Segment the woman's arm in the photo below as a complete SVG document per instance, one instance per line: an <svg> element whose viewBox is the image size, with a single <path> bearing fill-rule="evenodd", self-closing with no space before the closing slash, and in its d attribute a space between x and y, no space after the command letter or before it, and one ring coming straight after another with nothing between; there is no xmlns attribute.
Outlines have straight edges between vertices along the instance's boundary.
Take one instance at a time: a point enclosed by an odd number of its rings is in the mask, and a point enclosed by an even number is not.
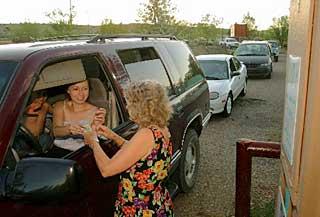
<svg viewBox="0 0 320 217"><path fill-rule="evenodd" d="M63 105L63 101L61 101L56 103L53 109L53 132L55 137L60 136L65 136L70 134L69 126L64 126L64 118Z"/></svg>
<svg viewBox="0 0 320 217"><path fill-rule="evenodd" d="M42 132L44 127L46 116L47 112L50 112L52 108L51 109L51 105L46 102L44 102L35 107L33 105L29 105L29 106L27 109L27 115L24 121L24 124L27 129L36 137L38 138ZM33 106L34 108L30 108ZM34 111L34 109L36 110L38 111Z"/></svg>
<svg viewBox="0 0 320 217"><path fill-rule="evenodd" d="M116 143L118 147L120 147L127 143L128 141L114 132L109 128L105 126L101 125L97 127L97 131L99 135L103 135L103 136L112 140Z"/></svg>
<svg viewBox="0 0 320 217"><path fill-rule="evenodd" d="M91 132L85 133L85 143L88 144L92 148L97 165L103 177L108 177L122 172L126 170L149 153L152 149L154 144L152 132L149 129L145 128L140 130L133 136L131 140L128 141L126 145L121 148L111 159L107 156L99 144L94 138L94 133Z"/></svg>

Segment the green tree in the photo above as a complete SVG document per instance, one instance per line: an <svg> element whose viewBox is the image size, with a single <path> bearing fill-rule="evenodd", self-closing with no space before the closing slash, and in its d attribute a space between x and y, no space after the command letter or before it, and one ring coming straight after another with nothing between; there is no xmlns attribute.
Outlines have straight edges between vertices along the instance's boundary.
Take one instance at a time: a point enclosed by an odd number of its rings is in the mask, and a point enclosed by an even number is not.
<svg viewBox="0 0 320 217"><path fill-rule="evenodd" d="M27 22L26 22L12 26L11 31L11 40L14 42L26 42L34 40L41 37L41 28L39 24Z"/></svg>
<svg viewBox="0 0 320 217"><path fill-rule="evenodd" d="M100 28L100 33L103 34L114 34L129 33L130 31L130 29L128 25L124 25L120 23L121 24L114 24L112 20L107 18L101 23Z"/></svg>
<svg viewBox="0 0 320 217"><path fill-rule="evenodd" d="M205 38L207 40L207 44L210 40L214 40L217 38L219 31L217 28L222 22L223 20L223 18L219 18L214 15L208 13L203 16L200 23L197 24L196 29L200 36L201 37Z"/></svg>
<svg viewBox="0 0 320 217"><path fill-rule="evenodd" d="M50 20L50 24L51 24L54 31L55 31L55 35L68 35L72 34L72 31L74 27L73 22L74 19L76 15L75 8L74 6L71 6L71 9L69 13L64 12L60 9L55 9L52 11L48 13L46 13L46 15Z"/></svg>
<svg viewBox="0 0 320 217"><path fill-rule="evenodd" d="M253 16L252 17L248 11L247 14L244 15L243 18L242 22L247 24L248 32L248 34L249 38L252 38L256 37L258 32L255 19Z"/></svg>
<svg viewBox="0 0 320 217"><path fill-rule="evenodd" d="M289 20L288 16L282 16L279 18L273 18L273 24L270 28L271 32L272 31L274 38L278 40L283 47L286 43L288 39L289 21Z"/></svg>
<svg viewBox="0 0 320 217"><path fill-rule="evenodd" d="M152 28L153 27L150 31L153 33L167 34L171 32L172 28L177 22L175 17L176 7L172 5L171 0L148 0L148 2L141 5L143 6L138 11L138 17L139 17L138 21L149 24L152 24Z"/></svg>

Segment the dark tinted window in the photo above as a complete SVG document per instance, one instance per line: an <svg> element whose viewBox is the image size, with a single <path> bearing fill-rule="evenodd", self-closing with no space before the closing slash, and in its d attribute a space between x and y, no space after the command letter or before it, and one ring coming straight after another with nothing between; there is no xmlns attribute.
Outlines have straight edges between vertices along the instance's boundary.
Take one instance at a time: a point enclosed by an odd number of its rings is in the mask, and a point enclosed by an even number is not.
<svg viewBox="0 0 320 217"><path fill-rule="evenodd" d="M174 93L169 79L165 68L160 58L154 49L150 47L148 48L142 48L126 50L122 50L118 51L118 54L127 71L129 74L131 81L136 81L149 79L150 80L156 80L162 84L167 90L168 95L173 95Z"/></svg>
<svg viewBox="0 0 320 217"><path fill-rule="evenodd" d="M209 60L200 60L199 62L200 66L203 71L205 75L206 79L211 80L217 80L228 79L229 77L227 61Z"/></svg>
<svg viewBox="0 0 320 217"><path fill-rule="evenodd" d="M236 70L236 68L232 60L232 59L229 60L230 68L231 72L237 71Z"/></svg>
<svg viewBox="0 0 320 217"><path fill-rule="evenodd" d="M241 66L241 64L236 58L232 58L234 65L236 69L236 70L240 70Z"/></svg>
<svg viewBox="0 0 320 217"><path fill-rule="evenodd" d="M272 42L269 42L273 48L275 48L279 46L277 42L273 41L270 41Z"/></svg>
<svg viewBox="0 0 320 217"><path fill-rule="evenodd" d="M159 59L159 57L155 50L152 48L149 47L147 48L132 49L126 50L122 50L118 52L118 54L120 57L124 65L125 64L129 64L144 61L150 60Z"/></svg>
<svg viewBox="0 0 320 217"><path fill-rule="evenodd" d="M166 48L168 49L170 55L173 60L176 67L180 75L179 83L183 83L184 89L189 89L204 79L204 78L200 69L187 45L181 42L182 43L170 43L166 44Z"/></svg>
<svg viewBox="0 0 320 217"><path fill-rule="evenodd" d="M18 64L17 62L11 61L0 61L0 100L1 100L8 85L9 81L15 70Z"/></svg>

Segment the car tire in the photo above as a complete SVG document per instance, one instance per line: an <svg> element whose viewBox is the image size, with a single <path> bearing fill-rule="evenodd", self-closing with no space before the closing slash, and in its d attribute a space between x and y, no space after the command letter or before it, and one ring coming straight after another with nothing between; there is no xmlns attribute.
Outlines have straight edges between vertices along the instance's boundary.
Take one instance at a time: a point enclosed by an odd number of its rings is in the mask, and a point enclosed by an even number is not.
<svg viewBox="0 0 320 217"><path fill-rule="evenodd" d="M244 97L247 93L247 78L244 84L244 86L240 94L241 97Z"/></svg>
<svg viewBox="0 0 320 217"><path fill-rule="evenodd" d="M232 112L233 102L233 98L231 93L229 93L229 94L226 101L224 108L224 111L222 113L224 117L228 117L230 116Z"/></svg>
<svg viewBox="0 0 320 217"><path fill-rule="evenodd" d="M191 191L191 190L195 184L199 166L200 154L200 150L199 137L197 133L194 129L188 129L184 140L181 159L180 160L178 169L176 173L176 180L180 190L181 191L186 193Z"/></svg>
<svg viewBox="0 0 320 217"><path fill-rule="evenodd" d="M275 56L274 58L275 62L278 62L278 56Z"/></svg>
<svg viewBox="0 0 320 217"><path fill-rule="evenodd" d="M271 79L272 75L271 71L266 77L267 79Z"/></svg>

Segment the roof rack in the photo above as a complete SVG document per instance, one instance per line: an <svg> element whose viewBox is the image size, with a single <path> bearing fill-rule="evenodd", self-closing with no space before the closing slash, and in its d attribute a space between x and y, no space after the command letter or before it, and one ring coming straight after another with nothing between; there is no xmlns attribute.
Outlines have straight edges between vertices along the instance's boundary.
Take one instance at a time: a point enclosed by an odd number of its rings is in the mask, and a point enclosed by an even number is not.
<svg viewBox="0 0 320 217"><path fill-rule="evenodd" d="M156 39L162 39L177 40L177 38L176 37L171 35L145 34L120 34L118 35L99 35L86 42L89 43L98 43L96 42L104 43L106 39L107 40L113 41L115 39L135 38L139 38L142 40Z"/></svg>
<svg viewBox="0 0 320 217"><path fill-rule="evenodd" d="M48 41L65 40L91 40L91 39L96 37L98 35L96 34L80 34L78 35L70 35L56 36L45 38L34 40L37 41Z"/></svg>

